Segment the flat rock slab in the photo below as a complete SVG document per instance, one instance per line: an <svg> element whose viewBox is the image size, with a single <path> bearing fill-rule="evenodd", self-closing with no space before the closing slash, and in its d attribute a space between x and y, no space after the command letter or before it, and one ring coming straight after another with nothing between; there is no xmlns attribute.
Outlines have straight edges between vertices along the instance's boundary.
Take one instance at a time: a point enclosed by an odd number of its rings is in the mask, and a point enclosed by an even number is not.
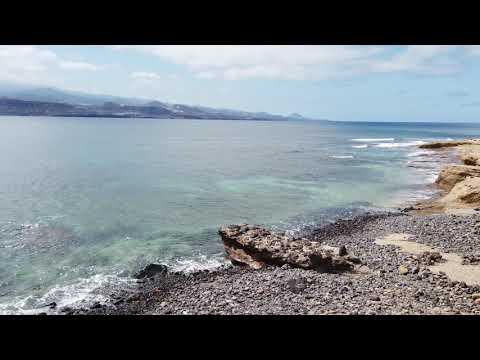
<svg viewBox="0 0 480 360"><path fill-rule="evenodd" d="M428 267L432 272L437 273L443 272L452 280L460 282L464 282L468 285L480 285L480 265L462 265L463 259L460 255L452 253L443 253L429 246L412 241L412 235L401 233L392 233L382 238L376 239L375 243L380 246L391 245L398 246L402 252L418 255L422 255L426 252L439 252L445 261Z"/></svg>

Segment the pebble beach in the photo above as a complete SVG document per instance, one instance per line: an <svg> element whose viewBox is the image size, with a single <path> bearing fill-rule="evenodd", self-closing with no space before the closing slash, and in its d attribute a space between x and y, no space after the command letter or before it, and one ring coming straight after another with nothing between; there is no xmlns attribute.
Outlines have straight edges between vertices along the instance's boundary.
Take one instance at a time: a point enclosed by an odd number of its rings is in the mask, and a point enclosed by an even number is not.
<svg viewBox="0 0 480 360"><path fill-rule="evenodd" d="M338 273L322 272L293 267L288 264L277 266L268 265L259 269L230 265L212 270L201 271L189 274L167 271L137 280L137 288L125 289L111 295L111 300L106 303L97 303L87 308L73 309L69 308L59 309L60 314L119 314L204 315L208 314L225 315L288 315L362 314L379 315L407 314L412 315L436 314L449 315L480 314L480 210L473 205L461 207L462 211L425 211L424 203L394 212L369 213L347 220L340 220L310 232L307 239L333 247L344 247L363 264L362 271Z"/></svg>

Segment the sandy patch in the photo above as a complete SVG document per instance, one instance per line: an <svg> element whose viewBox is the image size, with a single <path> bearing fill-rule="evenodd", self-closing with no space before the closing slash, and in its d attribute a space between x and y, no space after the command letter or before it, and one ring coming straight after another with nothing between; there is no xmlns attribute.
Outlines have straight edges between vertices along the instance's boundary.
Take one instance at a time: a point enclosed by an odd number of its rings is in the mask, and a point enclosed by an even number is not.
<svg viewBox="0 0 480 360"><path fill-rule="evenodd" d="M421 255L425 251L433 252L434 251L439 252L446 261L432 266L427 267L434 273L444 272L450 279L455 281L464 282L468 285L480 285L480 265L462 265L462 256L452 253L443 253L429 246L417 243L411 240L412 236L408 234L400 233L393 233L379 239L376 239L375 243L380 246L391 245L398 246L402 252L405 252L417 255Z"/></svg>
<svg viewBox="0 0 480 360"><path fill-rule="evenodd" d="M407 234L398 233L394 233L386 236L384 238L378 239L374 242L378 245L384 246L387 245L394 245L400 247L401 251L414 254L419 255L426 251L434 251L433 248L426 245L420 244L413 241L410 241L411 235Z"/></svg>

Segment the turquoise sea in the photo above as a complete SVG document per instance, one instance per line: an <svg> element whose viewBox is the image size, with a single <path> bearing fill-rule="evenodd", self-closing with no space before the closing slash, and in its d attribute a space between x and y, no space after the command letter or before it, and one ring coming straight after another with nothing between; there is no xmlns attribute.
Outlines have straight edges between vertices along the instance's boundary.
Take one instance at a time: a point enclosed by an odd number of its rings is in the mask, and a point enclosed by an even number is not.
<svg viewBox="0 0 480 360"><path fill-rule="evenodd" d="M224 262L222 245L217 233L219 225L234 223L255 223L278 229L294 231L371 210L396 208L414 200L432 195L438 164L427 160L431 152L419 150L416 145L436 139L453 139L480 136L480 124L406 123L352 123L301 121L280 122L266 121L177 120L25 117L0 117L0 313L29 313L54 300L61 306L102 298L99 288L129 283L131 274L150 262L162 262L178 270L189 271L219 266Z"/></svg>

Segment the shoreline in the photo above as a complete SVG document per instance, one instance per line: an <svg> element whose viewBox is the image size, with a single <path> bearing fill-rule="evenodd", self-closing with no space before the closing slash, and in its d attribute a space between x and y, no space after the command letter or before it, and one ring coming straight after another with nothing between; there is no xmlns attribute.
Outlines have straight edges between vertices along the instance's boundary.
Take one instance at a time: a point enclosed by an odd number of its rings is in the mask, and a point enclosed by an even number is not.
<svg viewBox="0 0 480 360"><path fill-rule="evenodd" d="M410 234L409 244L421 244L453 256L458 254L464 261L471 260L467 266L480 268L480 251L472 258L472 249L478 249L479 239L477 232L480 214L461 216L444 214L426 215L421 216L408 213L388 213L381 215L364 215L348 220L342 220L319 229L312 239L331 246L345 246L350 254L357 256L367 267L365 271L353 273L330 273L287 266L265 266L257 270L246 267L228 266L209 271L202 271L190 274L162 272L156 276L137 280L138 288L134 291L121 291L107 304L95 304L88 309L67 309L66 314L218 314L222 315L231 314L480 314L480 283L470 283L449 278L443 270L432 270L432 266L443 266L443 260L403 251L397 245L389 244L378 245L378 241L394 234Z"/></svg>
<svg viewBox="0 0 480 360"><path fill-rule="evenodd" d="M413 210L418 214L433 214L437 213L458 214L471 214L475 212L475 209L480 208L480 140L476 139L468 139L470 140L437 142L420 145L419 148L431 150L437 152L447 152L447 156L453 152L456 162L444 165L439 173L435 182L440 191L431 198L416 203Z"/></svg>
<svg viewBox="0 0 480 360"><path fill-rule="evenodd" d="M242 266L228 265L212 270L200 271L188 274L163 270L156 274L137 280L137 288L133 290L120 290L105 304L98 303L83 309L59 309L64 314L249 314L480 314L480 212L476 212L474 204L451 205L443 200L450 192L443 190L431 199L419 202L398 212L387 212L380 214L365 214L319 227L306 240L319 242L328 246L343 246L366 267L360 272L331 273L299 268L286 264L279 266L268 264L257 269ZM436 149L449 150L464 145L462 156L468 156L464 146L480 146L480 143L451 145L451 141L446 146L434 145ZM444 169L462 165L443 165L436 183L442 182ZM452 188L466 180L465 176L456 182ZM432 207L440 201L445 205Z"/></svg>

